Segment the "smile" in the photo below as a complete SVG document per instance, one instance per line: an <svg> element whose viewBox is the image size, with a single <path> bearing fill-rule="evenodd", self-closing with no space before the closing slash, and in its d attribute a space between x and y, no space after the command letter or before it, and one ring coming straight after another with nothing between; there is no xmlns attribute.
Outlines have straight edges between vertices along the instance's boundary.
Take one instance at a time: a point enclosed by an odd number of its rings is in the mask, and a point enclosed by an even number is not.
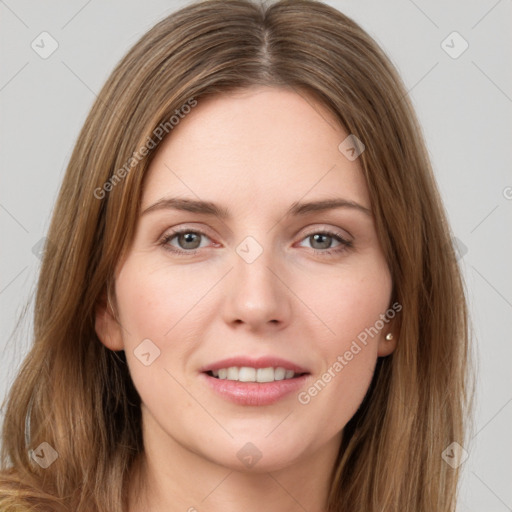
<svg viewBox="0 0 512 512"><path fill-rule="evenodd" d="M240 367L234 366L226 368L221 368L217 370L210 371L209 374L215 378L233 381L248 382L257 382L262 383L278 381L294 378L297 374L292 370L288 370L282 367L275 367L257 368L244 366Z"/></svg>
<svg viewBox="0 0 512 512"><path fill-rule="evenodd" d="M311 377L311 373L304 367L282 358L269 356L257 358L242 356L235 356L200 368L201 375L206 385L218 396L228 401L239 405L250 406L258 406L271 405L300 390Z"/></svg>

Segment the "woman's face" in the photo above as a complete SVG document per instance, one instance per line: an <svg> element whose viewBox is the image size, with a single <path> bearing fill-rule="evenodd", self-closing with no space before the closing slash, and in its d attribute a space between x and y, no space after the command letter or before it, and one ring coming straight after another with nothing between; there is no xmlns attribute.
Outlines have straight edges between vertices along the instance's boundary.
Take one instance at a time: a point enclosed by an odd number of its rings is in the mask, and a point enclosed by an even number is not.
<svg viewBox="0 0 512 512"><path fill-rule="evenodd" d="M324 107L309 96L275 88L263 87L202 99L161 144L146 177L141 210L133 244L116 271L116 296L119 326L106 311L98 314L96 329L101 340L112 350L125 350L130 373L141 397L145 440L152 439L162 451L179 449L231 468L270 472L321 453L335 453L344 426L358 409L369 386L378 356L389 355L395 343L385 339L392 326L387 312L390 305L392 281L377 236L364 177L348 141L338 147L348 136Z"/></svg>

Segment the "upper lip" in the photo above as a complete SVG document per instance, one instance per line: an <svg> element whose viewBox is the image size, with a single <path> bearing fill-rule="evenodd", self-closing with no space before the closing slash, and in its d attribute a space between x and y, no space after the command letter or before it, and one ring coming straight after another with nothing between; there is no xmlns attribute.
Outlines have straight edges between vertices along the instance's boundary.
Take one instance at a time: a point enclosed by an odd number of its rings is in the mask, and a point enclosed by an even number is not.
<svg viewBox="0 0 512 512"><path fill-rule="evenodd" d="M287 370L292 370L296 373L309 373L308 370L292 362L278 357L268 356L253 358L241 356L236 356L217 361L201 368L200 372L205 372L212 371L224 368L235 367L249 367L256 368L281 367Z"/></svg>

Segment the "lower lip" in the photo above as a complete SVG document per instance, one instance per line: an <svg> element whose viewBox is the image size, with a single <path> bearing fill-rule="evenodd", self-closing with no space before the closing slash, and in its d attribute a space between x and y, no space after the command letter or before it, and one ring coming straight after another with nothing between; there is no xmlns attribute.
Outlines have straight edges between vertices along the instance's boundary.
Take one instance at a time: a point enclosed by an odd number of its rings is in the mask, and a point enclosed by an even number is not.
<svg viewBox="0 0 512 512"><path fill-rule="evenodd" d="M217 393L224 398L239 405L244 405L259 406L272 404L303 387L308 376L307 374L298 377L265 383L232 381L225 379L219 379L211 376L205 373L201 373L202 377L206 379L207 384Z"/></svg>

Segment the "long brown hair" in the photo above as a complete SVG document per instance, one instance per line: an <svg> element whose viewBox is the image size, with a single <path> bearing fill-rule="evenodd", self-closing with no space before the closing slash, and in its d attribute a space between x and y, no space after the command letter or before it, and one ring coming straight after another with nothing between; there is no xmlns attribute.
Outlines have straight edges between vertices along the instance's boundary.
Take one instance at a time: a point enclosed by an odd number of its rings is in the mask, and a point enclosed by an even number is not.
<svg viewBox="0 0 512 512"><path fill-rule="evenodd" d="M189 5L159 22L121 60L100 92L80 134L67 169L48 234L48 247L42 263L35 304L34 343L9 394L3 432L3 470L0 476L0 509L5 510L70 510L78 512L120 512L126 509L126 486L134 460L142 449L140 400L130 378L123 352L111 352L99 341L94 328L95 308L109 297L115 268L131 241L137 219L144 177L162 134L172 136L172 116L186 105L192 106L204 96L259 85L283 87L312 94L333 113L347 132L355 135L367 146L359 159L366 179L379 238L393 278L393 299L403 306L397 318L398 345L392 356L379 359L371 387L360 409L347 425L332 478L327 510L345 512L399 511L444 512L454 511L459 469L447 465L440 454L452 441L464 445L464 419L470 402L468 388L468 323L464 290L446 218L419 127L405 89L390 61L366 32L339 11L315 0L280 0L266 5L245 0L209 0ZM46 470L35 463L33 450L46 442L59 456Z"/></svg>

